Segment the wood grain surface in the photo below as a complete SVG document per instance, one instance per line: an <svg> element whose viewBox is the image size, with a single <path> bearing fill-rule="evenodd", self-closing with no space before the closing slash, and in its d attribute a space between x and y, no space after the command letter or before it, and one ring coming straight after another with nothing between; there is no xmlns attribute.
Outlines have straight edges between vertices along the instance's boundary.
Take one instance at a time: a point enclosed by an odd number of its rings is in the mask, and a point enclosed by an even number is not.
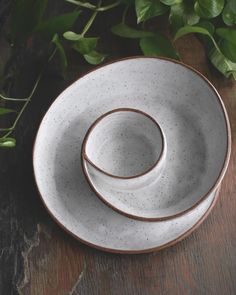
<svg viewBox="0 0 236 295"><path fill-rule="evenodd" d="M182 61L203 73L215 86L224 100L230 119L232 130L232 154L229 167L223 182L218 202L205 222L193 233L183 241L172 247L152 254L132 255L126 255L108 254L88 247L78 242L67 234L55 224L47 213L40 200L35 187L32 172L32 145L40 120L50 104L65 87L78 77L79 73L84 72L86 66L82 65L80 69L72 67L70 74L65 81L57 75L55 70L48 70L40 84L38 90L17 129L18 147L14 150L0 150L0 295L16 294L35 295L75 295L79 294L86 295L158 295L236 295L236 83L229 79L225 79L209 65L201 44L195 36L188 36L176 42ZM120 43L116 38L111 37L107 46L108 50L113 51L113 58L140 54L130 41ZM23 95L29 91L32 80L32 65L25 64L25 75L19 77L12 90L13 94ZM156 24L165 31L165 22ZM97 30L101 29L102 19L97 25Z"/></svg>

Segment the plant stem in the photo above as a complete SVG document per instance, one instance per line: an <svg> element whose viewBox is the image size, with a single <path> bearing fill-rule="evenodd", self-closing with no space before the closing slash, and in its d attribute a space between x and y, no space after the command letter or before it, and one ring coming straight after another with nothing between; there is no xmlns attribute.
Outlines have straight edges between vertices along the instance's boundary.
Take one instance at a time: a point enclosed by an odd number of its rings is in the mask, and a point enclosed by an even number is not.
<svg viewBox="0 0 236 295"><path fill-rule="evenodd" d="M66 0L67 2L83 7L88 9L103 12L101 11L106 11L110 9L114 8L120 4L121 2L121 0L115 1L114 3L101 7L98 8L98 7L90 3L86 2L84 3L80 1L72 0Z"/></svg>
<svg viewBox="0 0 236 295"><path fill-rule="evenodd" d="M0 132L8 131L12 130L12 127L8 128L0 128Z"/></svg>
<svg viewBox="0 0 236 295"><path fill-rule="evenodd" d="M1 138L5 138L9 136L14 130L25 109L26 109L31 100L31 99L35 92L43 74L47 64L51 61L55 54L57 50L57 48L55 48L52 53L48 59L46 64L42 69L38 77L30 94L25 100L25 102L23 106L19 112L13 124L10 128L6 128L5 131L10 130ZM0 131L4 131L4 129L1 129Z"/></svg>
<svg viewBox="0 0 236 295"><path fill-rule="evenodd" d="M91 26L95 19L98 13L98 10L95 10L86 24L81 34L83 36L85 35ZM99 8L102 2L102 0L100 0L98 3L97 8Z"/></svg>
<svg viewBox="0 0 236 295"><path fill-rule="evenodd" d="M41 71L32 90L29 96L21 109L16 118L12 126L12 127L8 128L10 129L9 132L8 132L2 137L5 138L7 137L11 134L15 128L21 116L29 103L30 102L33 95L37 87L42 76L43 71Z"/></svg>
<svg viewBox="0 0 236 295"><path fill-rule="evenodd" d="M23 99L18 98L6 97L1 94L0 93L0 98L7 101L11 101L22 102L20 101L24 102L22 101L27 101L27 98L21 98Z"/></svg>
<svg viewBox="0 0 236 295"><path fill-rule="evenodd" d="M129 5L125 5L127 6L125 7L122 15L122 23L125 24L125 20L129 7Z"/></svg>
<svg viewBox="0 0 236 295"><path fill-rule="evenodd" d="M121 0L117 1L109 5L104 6L96 9L96 10L101 12L106 11L110 9L114 8L121 4Z"/></svg>

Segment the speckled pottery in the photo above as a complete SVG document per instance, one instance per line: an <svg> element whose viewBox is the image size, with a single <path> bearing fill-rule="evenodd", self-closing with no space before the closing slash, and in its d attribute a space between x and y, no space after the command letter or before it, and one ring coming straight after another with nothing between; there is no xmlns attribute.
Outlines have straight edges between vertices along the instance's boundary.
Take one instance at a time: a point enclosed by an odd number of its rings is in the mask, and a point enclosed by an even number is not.
<svg viewBox="0 0 236 295"><path fill-rule="evenodd" d="M160 126L154 119L147 114L139 110L126 108L120 108L109 112L98 118L90 127L85 137L82 147L81 159L86 162L87 168L100 184L102 187L104 182L108 187L122 191L130 191L143 188L151 184L159 178L163 169L164 162L166 151L165 139ZM115 207L115 199L113 199Z"/></svg>
<svg viewBox="0 0 236 295"><path fill-rule="evenodd" d="M157 250L175 243L191 232L206 216L215 203L214 197L227 168L230 152L230 130L228 118L222 101L215 89L202 75L191 68L181 63L165 59L142 57L135 57L111 63L89 73L78 80L65 90L54 102L43 119L38 131L34 148L33 161L35 178L42 199L47 209L57 222L70 233L78 239L90 245L110 252L131 253L139 253ZM178 217L166 221L148 222L131 219L116 212L100 201L88 185L82 171L80 156L81 147L86 132L91 124L101 115L113 109L126 107L140 109L154 118L160 124L166 139L168 151L166 155L166 162L155 194L151 196L143 196L156 204L156 208L164 215L173 217L173 213L179 212Z"/></svg>

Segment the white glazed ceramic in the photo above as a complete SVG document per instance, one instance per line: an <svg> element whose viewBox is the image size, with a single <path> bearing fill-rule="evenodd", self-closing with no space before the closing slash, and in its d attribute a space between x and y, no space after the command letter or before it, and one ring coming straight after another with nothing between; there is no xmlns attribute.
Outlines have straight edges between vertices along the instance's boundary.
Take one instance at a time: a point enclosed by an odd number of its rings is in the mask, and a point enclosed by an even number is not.
<svg viewBox="0 0 236 295"><path fill-rule="evenodd" d="M163 168L166 151L165 139L159 124L153 118L139 110L126 108L111 110L97 119L90 127L85 137L82 148L82 161L85 161L87 167L90 172L101 184L105 183L111 188L124 191L136 190L147 186L157 180L160 176Z"/></svg>
<svg viewBox="0 0 236 295"><path fill-rule="evenodd" d="M57 222L74 236L82 241L95 247L114 252L129 253L135 253L146 252L159 249L174 243L192 231L203 219L212 207L212 198L224 175L227 167L230 151L230 133L228 120L222 101L213 86L200 74L189 67L177 62L163 59L138 57L119 61L100 68L82 77L65 90L54 102L43 119L36 138L33 159L35 177L38 188L46 207ZM167 213L174 214L168 210L170 206L180 213L188 210L188 213L168 221L156 222L146 222L130 219L114 211L100 201L89 187L82 172L81 162L79 156L83 139L90 125L101 115L112 109L124 107L142 109L160 123L166 138L168 149L167 159L160 188L155 197L150 199Z"/></svg>
<svg viewBox="0 0 236 295"><path fill-rule="evenodd" d="M102 105L95 105L104 111L113 107L134 107L142 110L154 118L161 126L165 137L168 150L162 175L148 190L144 188L137 191L120 191L97 182L95 191L104 201L115 209L131 217L152 220L161 220L174 217L191 209L198 204L219 184L223 177L228 163L230 151L230 128L224 106L214 87L207 82L203 77L185 66L173 62L151 58L137 58L118 62L102 68L83 78L87 81L83 83L83 88L90 81L96 81L100 96ZM91 172L91 167L86 168ZM90 101L90 95L86 98ZM98 87L100 81L102 86Z"/></svg>

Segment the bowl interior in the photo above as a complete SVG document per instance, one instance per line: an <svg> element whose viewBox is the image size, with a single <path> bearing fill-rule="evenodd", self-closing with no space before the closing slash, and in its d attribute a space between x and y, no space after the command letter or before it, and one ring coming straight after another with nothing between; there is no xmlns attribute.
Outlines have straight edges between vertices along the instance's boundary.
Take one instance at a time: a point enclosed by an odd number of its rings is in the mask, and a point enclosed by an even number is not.
<svg viewBox="0 0 236 295"><path fill-rule="evenodd" d="M160 128L156 122L142 112L129 110L116 110L106 115L95 123L91 129L88 135L85 148L85 152L90 161L105 172L117 176L130 177L144 173L151 168L158 162L163 146L163 138Z"/></svg>

